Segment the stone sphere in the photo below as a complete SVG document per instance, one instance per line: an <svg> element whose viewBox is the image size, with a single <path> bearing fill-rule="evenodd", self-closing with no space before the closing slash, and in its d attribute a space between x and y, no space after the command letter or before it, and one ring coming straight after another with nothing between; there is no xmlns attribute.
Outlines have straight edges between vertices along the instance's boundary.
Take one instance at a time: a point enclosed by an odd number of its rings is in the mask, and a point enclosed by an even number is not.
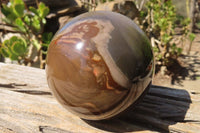
<svg viewBox="0 0 200 133"><path fill-rule="evenodd" d="M98 11L94 12L89 12L76 17L61 28L56 34L52 40L48 49L46 71L48 84L54 95L61 104L69 111L84 119L93 120L98 120L107 119L113 117L127 109L130 105L134 104L149 86L151 82L154 68L153 55L150 43L148 39L141 29L130 19L120 14L108 11Z"/></svg>

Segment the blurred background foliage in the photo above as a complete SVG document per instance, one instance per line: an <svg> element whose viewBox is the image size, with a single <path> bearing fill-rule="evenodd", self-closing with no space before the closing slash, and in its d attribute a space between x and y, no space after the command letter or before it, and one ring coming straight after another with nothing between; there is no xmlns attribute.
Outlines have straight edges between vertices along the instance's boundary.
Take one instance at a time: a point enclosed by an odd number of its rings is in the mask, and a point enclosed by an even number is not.
<svg viewBox="0 0 200 133"><path fill-rule="evenodd" d="M49 43L53 35L52 33L48 33L44 32L44 26L46 23L46 19L44 18L48 15L49 11L49 8L43 3L42 2L38 3L37 7L36 8L32 6L26 7L25 3L21 0L10 0L10 2L6 4L3 3L1 6L2 6L1 11L4 16L6 16L2 18L2 20L7 25L12 27L15 32L19 33L19 36L15 36L15 35L10 38L3 41L0 48L0 52L4 57L8 57L12 60L16 60L19 64L23 64L31 66L33 64L37 62L41 63L40 64L40 67L43 68L45 62L43 58L42 59L43 54L46 54L46 51L42 49L47 49Z"/></svg>
<svg viewBox="0 0 200 133"><path fill-rule="evenodd" d="M18 36L13 36L7 39L1 39L0 50L0 54L4 57L16 61L20 64L31 66L35 66L35 64L39 64L40 68L44 68L47 49L53 35L63 23L68 22L72 18L80 14L88 11L103 10L108 10L117 12L127 16L140 26L150 39L155 56L156 64L159 66L168 66L173 65L174 60L177 60L178 57L183 54L183 47L189 44L189 48L186 54L189 54L195 37L194 30L196 28L200 28L200 24L195 16L199 11L198 0L185 0L185 10L188 13L184 16L177 14L176 8L172 1L173 0L68 0L58 0L57 3L49 0L51 4L41 2L37 0L35 2L24 0L9 0L1 3L1 25L12 27L12 32L18 33ZM175 40L174 42L175 30L178 26L180 30L179 44ZM5 28L2 36L7 33ZM188 41L191 43L184 43ZM48 6L44 5L48 4Z"/></svg>

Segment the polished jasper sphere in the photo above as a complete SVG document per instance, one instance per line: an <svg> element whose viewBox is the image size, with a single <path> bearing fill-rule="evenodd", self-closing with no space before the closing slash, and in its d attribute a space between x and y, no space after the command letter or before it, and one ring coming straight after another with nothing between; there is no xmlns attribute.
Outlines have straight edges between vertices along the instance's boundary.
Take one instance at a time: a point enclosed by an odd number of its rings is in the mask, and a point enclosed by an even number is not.
<svg viewBox="0 0 200 133"><path fill-rule="evenodd" d="M153 55L149 40L140 28L130 19L120 14L107 11L98 11L83 14L75 18L58 31L54 37L49 47L47 57L47 64L46 69L48 84L58 101L71 112L82 118L92 120L98 120L110 118L120 113L129 107L130 105L135 103L142 94L148 88L151 81L153 69Z"/></svg>

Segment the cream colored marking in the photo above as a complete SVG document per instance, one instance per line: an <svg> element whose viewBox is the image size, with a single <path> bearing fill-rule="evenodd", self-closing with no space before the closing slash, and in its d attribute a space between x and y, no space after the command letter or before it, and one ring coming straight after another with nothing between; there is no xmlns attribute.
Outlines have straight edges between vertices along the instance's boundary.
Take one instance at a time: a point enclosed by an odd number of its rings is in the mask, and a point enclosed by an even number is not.
<svg viewBox="0 0 200 133"><path fill-rule="evenodd" d="M101 60L101 57L99 55L95 54L94 55L92 58L92 60L97 61L97 62Z"/></svg>
<svg viewBox="0 0 200 133"><path fill-rule="evenodd" d="M114 81L123 87L129 89L127 88L131 88L132 84L127 77L123 73L115 63L115 62L112 58L108 50L108 44L110 39L112 38L110 34L114 29L114 27L111 22L107 20L91 19L86 19L88 20L79 21L75 23L71 26L70 26L66 29L62 31L59 35L61 36L66 33L70 32L74 27L82 23L86 22L88 23L93 22L97 22L97 25L94 26L97 26L99 28L99 32L96 36L91 39L96 45L96 47L98 51L104 60L106 64L107 65L112 77ZM75 33L71 35L74 36L79 36L79 38L82 38L83 33ZM85 28L83 29L87 31L87 27L83 27Z"/></svg>

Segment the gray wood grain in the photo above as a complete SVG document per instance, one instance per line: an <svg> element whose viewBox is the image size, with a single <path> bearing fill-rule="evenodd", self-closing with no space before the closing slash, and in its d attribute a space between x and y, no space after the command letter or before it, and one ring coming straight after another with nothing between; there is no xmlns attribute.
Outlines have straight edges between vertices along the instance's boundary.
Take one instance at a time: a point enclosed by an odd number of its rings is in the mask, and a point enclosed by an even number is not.
<svg viewBox="0 0 200 133"><path fill-rule="evenodd" d="M90 132L94 133L103 132L134 132L138 131L143 133L148 132L191 132L196 133L200 131L200 91L196 90L196 91L167 88L156 86L152 86L142 102L138 104L134 110L131 109L120 117L111 120L101 121L89 121L83 120L67 111L56 101L48 87L46 80L45 71L40 69L10 64L6 64L0 63L0 132L3 133L59 133Z"/></svg>

